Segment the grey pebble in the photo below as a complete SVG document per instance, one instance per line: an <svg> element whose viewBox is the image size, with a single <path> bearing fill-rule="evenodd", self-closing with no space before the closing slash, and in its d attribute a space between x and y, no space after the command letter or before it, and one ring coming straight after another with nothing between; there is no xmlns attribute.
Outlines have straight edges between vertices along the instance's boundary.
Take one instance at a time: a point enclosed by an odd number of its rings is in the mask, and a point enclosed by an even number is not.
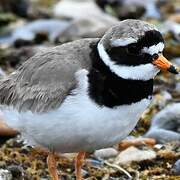
<svg viewBox="0 0 180 180"><path fill-rule="evenodd" d="M180 175L180 159L178 159L175 163L173 167L173 171L175 175Z"/></svg>
<svg viewBox="0 0 180 180"><path fill-rule="evenodd" d="M101 166L102 166L103 163L101 161L92 159L86 159L86 164L88 164L93 167L97 168Z"/></svg>
<svg viewBox="0 0 180 180"><path fill-rule="evenodd" d="M153 117L150 129L149 128L148 132L143 136L153 138L159 143L163 143L171 141L176 141L180 140L180 134L179 130L180 124L180 103L176 103L169 105L162 110Z"/></svg>
<svg viewBox="0 0 180 180"><path fill-rule="evenodd" d="M94 152L94 156L99 159L105 159L113 157L118 155L118 151L116 149L112 148L106 148L104 149L97 150Z"/></svg>
<svg viewBox="0 0 180 180"><path fill-rule="evenodd" d="M12 177L12 173L11 175L10 171L4 169L0 169L0 180L10 180L14 179Z"/></svg>

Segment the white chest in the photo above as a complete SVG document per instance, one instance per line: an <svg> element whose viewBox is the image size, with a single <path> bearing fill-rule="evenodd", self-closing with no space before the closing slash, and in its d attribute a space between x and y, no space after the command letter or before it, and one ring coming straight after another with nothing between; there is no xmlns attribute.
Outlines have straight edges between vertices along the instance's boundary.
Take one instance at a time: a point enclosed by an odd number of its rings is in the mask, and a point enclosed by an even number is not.
<svg viewBox="0 0 180 180"><path fill-rule="evenodd" d="M36 141L41 145L47 147L53 147L56 151L65 152L74 152L82 150L89 151L113 145L122 139L126 137L129 133L135 126L140 116L149 104L150 101L146 99L142 100L139 102L129 105L123 105L115 108L101 107L99 106L89 98L87 91L88 86L87 81L86 71L82 71L76 75L78 80L79 84L78 88L73 92L73 95L67 97L64 102L59 109L51 112L40 115L30 114L29 115L25 114L23 116L26 120L24 126L23 124L24 133L32 141Z"/></svg>
<svg viewBox="0 0 180 180"><path fill-rule="evenodd" d="M150 100L144 99L136 103L129 105L124 105L113 108L104 107L99 106L93 101L89 97L87 91L88 87L87 74L86 70L82 70L76 74L79 85L72 95L68 96L65 100L63 104L57 109L53 111L47 113L41 114L34 114L30 112L21 113L16 124L18 127L18 129L31 145L39 145L44 147L53 149L60 152L76 152L84 150L85 151L90 151L101 148L110 146L116 143L127 136L129 133L135 126L140 116L149 104Z"/></svg>

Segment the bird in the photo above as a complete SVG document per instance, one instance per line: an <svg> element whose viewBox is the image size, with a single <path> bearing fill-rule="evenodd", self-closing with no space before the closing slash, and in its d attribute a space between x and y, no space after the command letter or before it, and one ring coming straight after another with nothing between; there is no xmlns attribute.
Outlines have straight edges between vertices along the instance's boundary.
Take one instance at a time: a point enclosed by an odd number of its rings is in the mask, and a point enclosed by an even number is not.
<svg viewBox="0 0 180 180"><path fill-rule="evenodd" d="M163 38L161 34L154 25L148 23L140 20L127 19L119 22L113 26L100 38L88 38L77 40L43 50L39 52L26 61L14 72L0 81L0 108L8 126L20 132L23 139L27 144L35 148L41 148L48 152L47 161L49 173L53 180L58 180L58 175L55 158L55 153L78 153L75 162L75 174L77 180L81 180L81 167L87 152L92 152L95 150L112 146L126 137L133 129L137 123L141 115L151 102L153 89L153 79L160 70L168 71L177 75L178 69L173 65L163 56L164 42Z"/></svg>

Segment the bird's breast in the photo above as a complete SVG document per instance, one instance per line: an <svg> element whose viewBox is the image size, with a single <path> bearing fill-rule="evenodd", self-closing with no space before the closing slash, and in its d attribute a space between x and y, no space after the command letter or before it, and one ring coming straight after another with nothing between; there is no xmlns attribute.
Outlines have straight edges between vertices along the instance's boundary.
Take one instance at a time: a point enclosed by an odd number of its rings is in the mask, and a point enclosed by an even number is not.
<svg viewBox="0 0 180 180"><path fill-rule="evenodd" d="M16 124L19 124L19 131L22 132L23 136L29 141L31 145L39 145L44 147L53 149L56 151L70 153L68 152L89 151L93 151L93 150L111 146L126 137L129 133L135 126L140 116L149 104L151 100L147 99L143 99L137 102L126 105L121 105L114 107L110 107L102 106L98 104L92 100L88 93L88 79L87 74L89 73L85 70L82 70L76 73L76 78L78 82L77 88L73 90L71 94L67 97L59 108L52 111L41 114L36 114L28 112L25 112L19 115L19 119Z"/></svg>

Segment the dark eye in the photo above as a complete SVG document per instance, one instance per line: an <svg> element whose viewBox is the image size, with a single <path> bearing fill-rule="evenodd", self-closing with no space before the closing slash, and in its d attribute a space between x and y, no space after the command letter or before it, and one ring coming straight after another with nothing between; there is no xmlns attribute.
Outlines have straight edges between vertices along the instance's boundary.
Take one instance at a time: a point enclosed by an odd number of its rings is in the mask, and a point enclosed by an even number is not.
<svg viewBox="0 0 180 180"><path fill-rule="evenodd" d="M154 54L153 56L153 60L157 60L159 57L159 55L158 54Z"/></svg>
<svg viewBox="0 0 180 180"><path fill-rule="evenodd" d="M136 55L140 54L140 50L138 46L135 44L130 44L130 46L129 44L127 48L129 53L132 54Z"/></svg>

